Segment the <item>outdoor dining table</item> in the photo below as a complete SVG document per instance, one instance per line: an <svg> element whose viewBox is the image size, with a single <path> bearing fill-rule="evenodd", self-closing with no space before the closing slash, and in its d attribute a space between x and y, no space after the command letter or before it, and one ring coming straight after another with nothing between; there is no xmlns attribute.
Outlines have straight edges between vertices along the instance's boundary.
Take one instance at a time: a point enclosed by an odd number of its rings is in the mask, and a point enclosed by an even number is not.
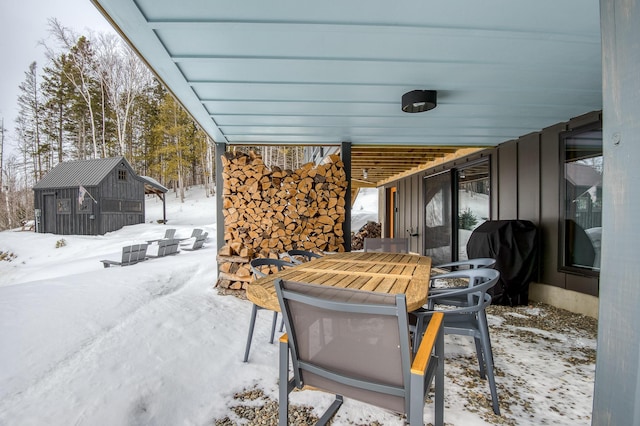
<svg viewBox="0 0 640 426"><path fill-rule="evenodd" d="M379 292L390 294L405 294L408 312L413 311L426 304L428 293L432 258L413 254L369 252L347 252L326 255L256 280L248 285L246 293L248 299L260 307L274 311L281 312L274 284L277 278L293 281Z"/></svg>

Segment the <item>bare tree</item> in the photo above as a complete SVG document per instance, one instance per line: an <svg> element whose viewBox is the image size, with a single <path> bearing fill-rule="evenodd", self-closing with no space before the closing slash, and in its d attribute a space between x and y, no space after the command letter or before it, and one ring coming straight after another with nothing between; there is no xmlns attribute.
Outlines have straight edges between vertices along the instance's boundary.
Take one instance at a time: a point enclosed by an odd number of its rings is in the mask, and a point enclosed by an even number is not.
<svg viewBox="0 0 640 426"><path fill-rule="evenodd" d="M43 175L42 160L42 155L47 155L48 149L41 144L41 110L40 93L37 80L37 66L36 62L32 62L25 74L25 80L19 85L20 93L18 97L19 113L16 123L19 127L18 134L23 140L25 147L29 146L29 152L32 157L34 166L33 175L36 181Z"/></svg>
<svg viewBox="0 0 640 426"><path fill-rule="evenodd" d="M54 18L49 20L49 31L61 47L68 51L67 57L68 67L63 67L62 69L65 75L83 99L88 109L90 126L93 148L93 152L94 158L98 158L98 148L96 131L95 116L93 103L94 91L91 85L100 80L96 72L96 68L92 46L87 38L83 36L78 37L73 31L61 25L62 24ZM53 62L58 60L56 52L50 47L43 43L46 49L48 59ZM104 146L104 139L102 143Z"/></svg>
<svg viewBox="0 0 640 426"><path fill-rule="evenodd" d="M99 34L97 48L97 56L98 70L105 87L108 101L115 116L119 150L120 155L126 155L126 144L127 128L134 103L137 96L143 93L145 89L151 85L152 77L147 68L132 50L113 34Z"/></svg>

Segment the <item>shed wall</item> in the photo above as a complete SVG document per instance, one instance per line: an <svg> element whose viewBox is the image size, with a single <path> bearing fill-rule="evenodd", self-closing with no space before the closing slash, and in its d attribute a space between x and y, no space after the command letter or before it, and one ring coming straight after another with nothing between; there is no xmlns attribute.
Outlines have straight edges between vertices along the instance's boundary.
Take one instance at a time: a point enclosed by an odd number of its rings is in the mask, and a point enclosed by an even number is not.
<svg viewBox="0 0 640 426"><path fill-rule="evenodd" d="M100 235L120 229L125 226L143 223L145 219L144 194L144 182L137 177L131 168L120 165L113 169L99 185L94 187L89 186L85 187L97 202L93 202L87 194L84 205L89 208L81 212L78 200L79 186L60 188L34 189L34 208L41 210L41 216L38 228L39 232L63 235ZM123 181L117 178L119 169L126 170L127 179Z"/></svg>

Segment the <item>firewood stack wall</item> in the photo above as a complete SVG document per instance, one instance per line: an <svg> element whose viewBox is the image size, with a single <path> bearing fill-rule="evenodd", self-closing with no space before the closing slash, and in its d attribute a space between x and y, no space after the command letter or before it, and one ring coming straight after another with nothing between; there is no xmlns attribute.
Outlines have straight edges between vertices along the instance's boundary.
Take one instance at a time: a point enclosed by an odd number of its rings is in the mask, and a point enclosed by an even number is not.
<svg viewBox="0 0 640 426"><path fill-rule="evenodd" d="M224 231L224 245L218 252L219 273L217 286L236 290L245 288L253 279L249 264L251 259L259 257L279 258L279 254L291 249L301 249L320 252L324 251L343 252L345 239L343 224L345 220L345 197L347 186L344 164L338 155L330 155L327 162L317 166L313 163L307 163L298 170L283 170L277 167L267 168L260 156L253 153L227 152L222 156Z"/></svg>

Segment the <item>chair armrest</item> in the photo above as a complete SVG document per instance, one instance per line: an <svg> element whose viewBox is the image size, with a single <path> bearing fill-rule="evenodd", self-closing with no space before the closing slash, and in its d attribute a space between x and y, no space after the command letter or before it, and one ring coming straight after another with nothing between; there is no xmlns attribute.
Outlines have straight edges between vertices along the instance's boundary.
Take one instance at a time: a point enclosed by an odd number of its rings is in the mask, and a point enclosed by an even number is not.
<svg viewBox="0 0 640 426"><path fill-rule="evenodd" d="M112 265L121 265L121 262L109 260L101 260L101 261L103 264L104 268L107 268L111 266Z"/></svg>
<svg viewBox="0 0 640 426"><path fill-rule="evenodd" d="M444 314L440 312L432 313L432 317L426 330L415 357L414 358L411 368L411 374L421 375L424 376L436 341L436 339L443 326Z"/></svg>

